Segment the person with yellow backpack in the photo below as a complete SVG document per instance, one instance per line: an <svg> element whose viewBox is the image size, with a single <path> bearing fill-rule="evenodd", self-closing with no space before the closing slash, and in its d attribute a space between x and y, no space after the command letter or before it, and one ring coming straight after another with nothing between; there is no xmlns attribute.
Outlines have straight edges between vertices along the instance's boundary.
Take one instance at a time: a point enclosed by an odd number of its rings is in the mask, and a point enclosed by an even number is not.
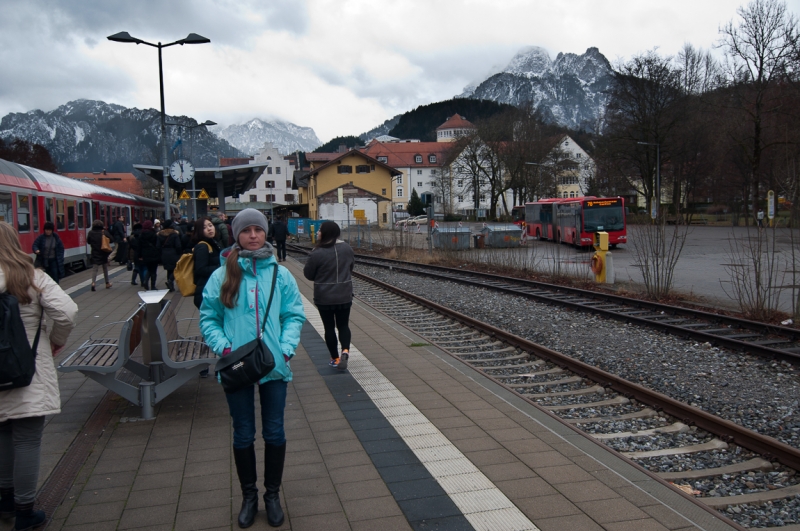
<svg viewBox="0 0 800 531"><path fill-rule="evenodd" d="M193 268L195 289L193 297L194 304L199 310L203 299L203 290L211 275L221 265L220 256L221 250L215 238L216 230L214 225L209 217L203 217L195 222L192 241L194 245L192 253L194 264ZM208 376L208 369L204 369L199 375L204 378Z"/></svg>

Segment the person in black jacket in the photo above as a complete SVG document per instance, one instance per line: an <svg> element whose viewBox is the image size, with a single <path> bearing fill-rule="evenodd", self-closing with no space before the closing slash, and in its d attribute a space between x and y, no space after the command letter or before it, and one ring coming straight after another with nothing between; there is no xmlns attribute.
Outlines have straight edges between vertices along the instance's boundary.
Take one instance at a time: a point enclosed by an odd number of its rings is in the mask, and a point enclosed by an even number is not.
<svg viewBox="0 0 800 531"><path fill-rule="evenodd" d="M277 261L285 261L286 257L286 241L288 234L288 229L281 216L278 216L270 227L268 236L274 239L277 251Z"/></svg>
<svg viewBox="0 0 800 531"><path fill-rule="evenodd" d="M160 251L157 247L157 238L152 221L146 220L143 224L141 234L136 238L135 249L141 282L146 291L149 283L150 289L154 290L156 287L157 269L160 261Z"/></svg>
<svg viewBox="0 0 800 531"><path fill-rule="evenodd" d="M137 284L136 280L139 275L139 270L137 266L135 243L137 237L141 234L142 228L142 223L135 223L132 228L132 232L128 239L128 259L131 266L132 264L132 271L131 284L135 286Z"/></svg>
<svg viewBox="0 0 800 531"><path fill-rule="evenodd" d="M304 267L304 277L314 282L314 293L313 302L317 307L324 326L324 338L331 357L330 366L342 370L346 369L348 363L351 334L349 327L349 318L353 297L353 289L351 273L354 265L354 254L352 248L345 242L339 239L340 227L334 221L324 221L320 228L315 248L310 254ZM337 328L339 334L338 341L341 345L341 355L337 349Z"/></svg>
<svg viewBox="0 0 800 531"><path fill-rule="evenodd" d="M161 262L167 274L166 286L170 292L175 292L174 281L174 270L182 254L181 233L174 229L172 220L168 219L164 221L162 230L157 235L157 247L160 251L161 255Z"/></svg>
<svg viewBox="0 0 800 531"><path fill-rule="evenodd" d="M119 216L118 220L110 227L110 233L115 244L115 248L110 257L109 258L110 261L115 259L120 265L127 263L127 247L128 243L127 238L125 220L124 216Z"/></svg>
<svg viewBox="0 0 800 531"><path fill-rule="evenodd" d="M110 289L112 285L109 281L108 270L108 258L111 251L102 251L102 237L105 236L110 240L112 240L111 234L104 227L104 222L98 219L93 221L92 228L89 232L86 238L87 245L91 247L90 261L93 267L91 290L96 291L95 285L99 266L102 267L106 289Z"/></svg>
<svg viewBox="0 0 800 531"><path fill-rule="evenodd" d="M51 222L46 222L43 227L44 233L37 237L33 244L32 249L36 256L34 267L41 267L58 285L60 278L65 277L64 262L64 246L62 241L58 235L54 232L54 224Z"/></svg>
<svg viewBox="0 0 800 531"><path fill-rule="evenodd" d="M209 217L202 217L195 224L193 232L194 236L193 239L194 273L193 277L196 288L193 301L195 306L199 309L202 303L202 294L206 284L211 275L221 265L220 256L221 249L215 238L215 226Z"/></svg>

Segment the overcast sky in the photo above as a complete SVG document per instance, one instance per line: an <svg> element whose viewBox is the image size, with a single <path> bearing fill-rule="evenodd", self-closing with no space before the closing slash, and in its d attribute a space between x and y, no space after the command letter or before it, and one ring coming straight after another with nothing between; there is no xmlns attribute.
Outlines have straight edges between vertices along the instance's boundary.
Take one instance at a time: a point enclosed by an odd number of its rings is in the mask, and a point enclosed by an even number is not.
<svg viewBox="0 0 800 531"><path fill-rule="evenodd" d="M323 142L340 135L357 135L408 109L458 95L466 84L481 79L494 68L504 66L521 47L535 45L547 49L553 59L560 52L582 53L594 45L612 62L657 47L662 54L675 54L685 42L710 50L719 39L718 27L737 18L736 10L744 0L410 0L0 0L0 116L37 109L48 111L76 98L97 99L130 107L159 108L157 51L151 47L107 41L106 36L122 31L151 42L173 42L193 31L212 40L210 44L171 47L163 50L166 112L229 125L255 117L280 119L313 128ZM787 0L788 9L798 15L800 0Z"/></svg>

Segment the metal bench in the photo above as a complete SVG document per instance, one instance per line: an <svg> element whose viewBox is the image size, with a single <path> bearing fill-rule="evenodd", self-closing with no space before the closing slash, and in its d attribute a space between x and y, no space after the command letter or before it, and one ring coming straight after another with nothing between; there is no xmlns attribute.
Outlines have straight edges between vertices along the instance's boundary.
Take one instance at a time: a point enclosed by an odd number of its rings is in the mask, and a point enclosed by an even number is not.
<svg viewBox="0 0 800 531"><path fill-rule="evenodd" d="M58 369L64 372L79 371L132 403L141 407L143 419L153 419L155 405L207 367L216 363L216 357L200 336L184 337L178 333L178 321L171 301L161 301L162 294L158 292L146 292L147 298L127 320L107 324L94 331L89 339L59 365ZM96 338L100 331L122 324L120 338Z"/></svg>
<svg viewBox="0 0 800 531"><path fill-rule="evenodd" d="M142 303L127 320L109 323L95 330L85 342L59 364L58 369L63 372L71 372L78 371L118 394L134 404L141 405L141 384L135 385L117 378L120 371L124 368L142 378L146 379L149 374L149 368L130 357L141 355L146 305ZM101 332L119 325L123 325L118 339L106 337L100 338L94 337Z"/></svg>

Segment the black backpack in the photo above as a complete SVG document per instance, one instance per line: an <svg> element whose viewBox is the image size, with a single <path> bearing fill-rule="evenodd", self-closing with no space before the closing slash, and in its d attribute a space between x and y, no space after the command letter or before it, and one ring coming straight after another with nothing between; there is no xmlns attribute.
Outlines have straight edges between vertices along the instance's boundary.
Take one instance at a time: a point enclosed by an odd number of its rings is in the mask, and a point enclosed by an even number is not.
<svg viewBox="0 0 800 531"><path fill-rule="evenodd" d="M20 314L18 301L16 297L8 293L0 293L0 390L4 390L28 386L31 382L35 371L35 359L41 330L42 314L32 348L29 343L24 325Z"/></svg>

